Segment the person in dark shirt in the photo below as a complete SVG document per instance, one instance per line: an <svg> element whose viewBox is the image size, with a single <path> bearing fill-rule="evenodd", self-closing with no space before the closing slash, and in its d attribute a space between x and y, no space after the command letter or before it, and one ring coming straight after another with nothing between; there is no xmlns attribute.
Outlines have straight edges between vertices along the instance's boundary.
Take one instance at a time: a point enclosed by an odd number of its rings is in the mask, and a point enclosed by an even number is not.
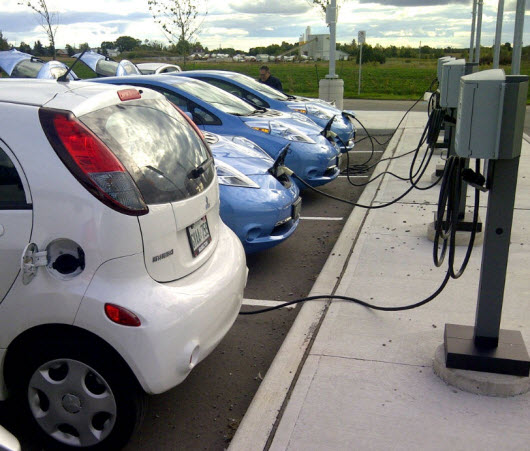
<svg viewBox="0 0 530 451"><path fill-rule="evenodd" d="M277 90L282 91L283 91L282 83L281 82L278 78L271 75L269 67L264 65L260 68L260 72L259 81Z"/></svg>

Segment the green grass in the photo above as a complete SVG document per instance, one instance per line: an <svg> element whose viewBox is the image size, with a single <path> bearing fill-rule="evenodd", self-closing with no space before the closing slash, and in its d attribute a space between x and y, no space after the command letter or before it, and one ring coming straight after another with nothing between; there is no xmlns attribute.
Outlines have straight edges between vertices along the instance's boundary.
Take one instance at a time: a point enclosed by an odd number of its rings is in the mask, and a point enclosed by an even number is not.
<svg viewBox="0 0 530 451"><path fill-rule="evenodd" d="M385 99L397 99L410 100L419 98L429 87L436 74L437 60L417 59L387 59L386 64L370 63L362 65L361 91L358 95L359 67L354 61L338 61L336 65L336 72L340 78L344 80L344 98ZM325 77L328 72L329 62L305 62L303 63L268 63L272 73L280 79L287 93L314 97L318 97L319 80ZM209 62L197 61L189 61L184 65L179 63L184 70L203 69L214 69L234 71L246 74L254 78L258 78L260 63ZM73 69L80 78L91 78L96 75L86 66L79 62ZM521 74L530 75L530 62L522 61ZM72 64L73 60L69 58L61 59L65 64ZM492 66L480 66L481 70L490 69ZM510 67L504 67L506 73L510 74ZM132 62L142 62L140 58ZM530 91L528 97L530 104Z"/></svg>

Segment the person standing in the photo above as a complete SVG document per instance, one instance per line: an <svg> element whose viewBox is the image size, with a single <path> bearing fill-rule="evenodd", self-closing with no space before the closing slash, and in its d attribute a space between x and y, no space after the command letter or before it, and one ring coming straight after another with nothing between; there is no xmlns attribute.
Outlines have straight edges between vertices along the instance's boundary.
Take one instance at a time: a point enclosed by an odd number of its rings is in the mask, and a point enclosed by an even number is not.
<svg viewBox="0 0 530 451"><path fill-rule="evenodd" d="M277 90L282 91L283 91L282 83L281 82L278 78L271 75L269 67L265 65L263 65L260 69L259 81Z"/></svg>

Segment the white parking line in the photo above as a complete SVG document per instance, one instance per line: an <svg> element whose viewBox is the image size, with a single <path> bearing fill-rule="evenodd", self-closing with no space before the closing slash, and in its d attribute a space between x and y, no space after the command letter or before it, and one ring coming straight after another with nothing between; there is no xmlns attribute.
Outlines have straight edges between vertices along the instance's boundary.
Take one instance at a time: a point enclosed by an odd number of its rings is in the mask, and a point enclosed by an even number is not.
<svg viewBox="0 0 530 451"><path fill-rule="evenodd" d="M288 302L288 300L282 301L264 300L260 300L244 298L243 301L243 305L252 306L268 307L272 307L277 306L286 302ZM284 308L292 309L296 307L296 304L294 304L286 307Z"/></svg>
<svg viewBox="0 0 530 451"><path fill-rule="evenodd" d="M310 220L329 221L339 221L343 220L343 217L308 217L300 216L300 219L305 220Z"/></svg>

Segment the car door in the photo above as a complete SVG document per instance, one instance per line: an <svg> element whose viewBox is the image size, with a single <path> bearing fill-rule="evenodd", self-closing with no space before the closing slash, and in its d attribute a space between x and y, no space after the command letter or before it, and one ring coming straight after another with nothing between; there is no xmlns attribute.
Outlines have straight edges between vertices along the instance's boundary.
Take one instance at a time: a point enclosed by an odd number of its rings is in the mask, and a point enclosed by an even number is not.
<svg viewBox="0 0 530 451"><path fill-rule="evenodd" d="M32 205L28 186L20 165L5 143L0 139L0 304L6 296L18 275L21 268L21 257L24 249L30 241L33 217Z"/></svg>

